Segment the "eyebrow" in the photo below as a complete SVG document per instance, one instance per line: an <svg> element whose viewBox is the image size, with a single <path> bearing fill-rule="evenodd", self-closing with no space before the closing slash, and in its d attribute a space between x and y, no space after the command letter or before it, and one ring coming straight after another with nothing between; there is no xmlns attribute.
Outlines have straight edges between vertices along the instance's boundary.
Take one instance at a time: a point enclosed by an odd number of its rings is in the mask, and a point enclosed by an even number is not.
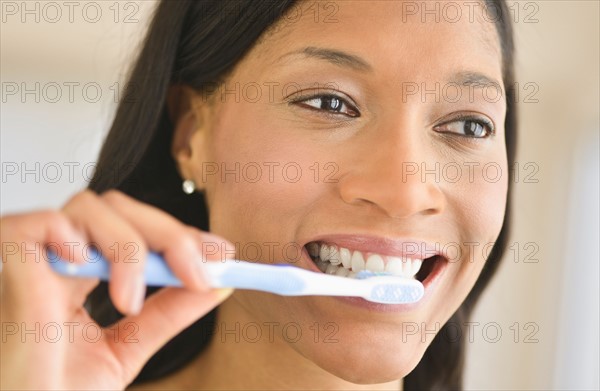
<svg viewBox="0 0 600 391"><path fill-rule="evenodd" d="M498 88L502 91L503 84L493 78L490 77L478 72L464 71L466 72L460 72L455 74L450 78L449 82L468 87L479 88L485 88L491 86Z"/></svg>
<svg viewBox="0 0 600 391"><path fill-rule="evenodd" d="M333 49L322 48L309 46L284 54L275 61L278 62L289 56L302 56L308 58L312 58L326 61L337 66L347 67L358 71L369 72L373 71L373 66L360 57L356 55ZM449 82L467 87L478 88L485 88L490 86L494 86L502 91L502 84L495 79L478 72L466 71L455 73L449 80Z"/></svg>
<svg viewBox="0 0 600 391"><path fill-rule="evenodd" d="M340 51L331 49L314 47L305 47L301 49L287 53L278 58L277 62L288 56L296 55L300 55L305 57L318 59L327 61L335 65L345 67L364 72L372 72L373 68L370 64L358 56Z"/></svg>

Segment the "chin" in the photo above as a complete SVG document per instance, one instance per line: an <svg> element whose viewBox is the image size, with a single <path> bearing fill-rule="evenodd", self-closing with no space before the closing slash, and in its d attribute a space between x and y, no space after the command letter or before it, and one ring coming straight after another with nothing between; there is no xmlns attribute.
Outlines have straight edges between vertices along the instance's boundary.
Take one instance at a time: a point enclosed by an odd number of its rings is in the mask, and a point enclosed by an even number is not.
<svg viewBox="0 0 600 391"><path fill-rule="evenodd" d="M338 338L338 342L330 344L316 344L309 346L295 347L306 351L299 352L322 369L339 378L354 384L377 384L389 382L401 379L410 373L418 364L429 345L429 341L423 341L419 338L408 338L404 343L400 332L389 333L387 338L381 334L373 336L358 331L353 333L348 333L343 337ZM370 333L377 332L377 326L372 326ZM390 326L384 326L383 329Z"/></svg>
<svg viewBox="0 0 600 391"><path fill-rule="evenodd" d="M403 378L411 372L415 368L419 361L418 359L408 361L395 361L391 363L379 364L375 363L361 367L357 365L353 368L351 367L340 370L339 368L331 369L325 369L332 374L342 379L351 383L364 385L386 383L399 380Z"/></svg>

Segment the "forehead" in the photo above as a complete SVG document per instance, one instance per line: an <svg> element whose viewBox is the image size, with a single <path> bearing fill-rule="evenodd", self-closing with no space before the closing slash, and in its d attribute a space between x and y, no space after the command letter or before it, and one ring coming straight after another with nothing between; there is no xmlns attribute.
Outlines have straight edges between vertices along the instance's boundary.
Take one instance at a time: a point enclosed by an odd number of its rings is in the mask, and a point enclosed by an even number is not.
<svg viewBox="0 0 600 391"><path fill-rule="evenodd" d="M500 44L494 20L486 10L483 2L371 0L345 0L332 2L301 1L274 25L257 46L259 54L256 58L263 66L278 65L295 60L294 56L282 57L286 54L309 46L335 49L356 55L372 66L373 74L387 77L391 74L408 78L441 78L448 74L468 70L489 74L500 80L502 64Z"/></svg>

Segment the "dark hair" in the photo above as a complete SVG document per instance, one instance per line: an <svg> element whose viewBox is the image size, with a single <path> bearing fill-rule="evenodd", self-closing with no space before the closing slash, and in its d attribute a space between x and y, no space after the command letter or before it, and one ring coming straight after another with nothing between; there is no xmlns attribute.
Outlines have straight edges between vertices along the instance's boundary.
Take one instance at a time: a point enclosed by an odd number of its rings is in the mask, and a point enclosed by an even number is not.
<svg viewBox="0 0 600 391"><path fill-rule="evenodd" d="M208 214L202 194L186 195L180 190L182 181L170 152L173 128L166 106L167 91L170 85L187 85L199 92L209 94L208 88L223 82L232 69L269 29L277 23L294 4L295 0L245 1L233 0L189 1L163 1L157 7L141 51L130 75L124 98L119 104L114 121L100 154L96 172L89 187L97 193L116 188L142 201L162 209L186 223L208 231ZM509 192L503 227L478 280L465 300L437 335L414 370L404 378L404 390L437 389L461 389L465 350L464 337L452 342L446 335L453 335L448 329L450 323L456 329L468 321L475 304L497 268L508 241L510 198L512 175L509 171ZM217 308L171 340L148 361L134 382L143 382L161 377L183 366L204 349L210 340ZM496 26L502 47L503 65L503 78L506 92L507 110L505 121L507 157L510 167L515 160L516 122L513 64L513 36L508 9L503 0L485 0L495 10ZM93 318L102 326L110 325L122 317L111 304L106 283L101 283L90 295L87 302ZM157 290L149 289L148 296Z"/></svg>

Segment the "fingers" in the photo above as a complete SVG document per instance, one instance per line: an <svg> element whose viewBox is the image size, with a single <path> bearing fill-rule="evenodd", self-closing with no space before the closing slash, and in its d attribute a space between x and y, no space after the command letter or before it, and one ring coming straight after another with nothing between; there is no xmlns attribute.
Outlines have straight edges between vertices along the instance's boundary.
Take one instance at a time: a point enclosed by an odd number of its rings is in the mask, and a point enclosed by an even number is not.
<svg viewBox="0 0 600 391"><path fill-rule="evenodd" d="M60 258L80 262L92 262L85 250L91 244L98 249L110 264L109 294L116 308L129 316L106 331L122 331L88 351L90 346L71 341L67 344L28 344L28 355L23 355L22 343L11 347L29 362L56 363L50 373L60 373L65 360L74 360L68 367L76 366L86 354L101 363L103 358L109 358L112 363L117 356L127 378L126 384L130 383L150 356L173 337L220 303L232 290L208 290L202 274L203 254L209 254L202 246L210 241L212 259L226 258L224 251L233 256L235 248L223 239L185 225L160 210L113 191L100 195L85 190L71 199L61 211L39 212L1 217L0 222L0 237L2 244L2 290L0 310L2 319L20 324L56 323L60 325L91 321L82 303L98 280L65 277L54 272L48 263L45 251L46 246L55 251ZM189 289L166 288L153 295L143 304L145 289L143 278L146 257L149 249L162 253L169 266ZM117 343L127 336L131 322L138 326L137 343ZM106 372L112 374L120 369L111 368Z"/></svg>
<svg viewBox="0 0 600 391"><path fill-rule="evenodd" d="M233 291L231 288L213 289L207 292L197 292L174 288L166 288L151 296L146 302L143 310L138 316L130 316L122 319L110 330L115 335L107 339L111 344L113 350L123 369L123 376L126 384L130 383L150 357L172 338L203 316L230 296Z"/></svg>
<svg viewBox="0 0 600 391"><path fill-rule="evenodd" d="M99 196L89 192L83 192L66 205L64 211L80 229L88 234L94 241L107 259L112 262L109 292L117 309L123 313L138 314L143 304L145 289L143 274L148 249L161 253L167 263L173 272L188 288L199 291L205 291L209 289L203 270L204 254L203 245L211 243L211 259L222 259L225 253L233 254L235 247L224 239L183 224L173 217L158 209L140 202L117 191L109 191Z"/></svg>
<svg viewBox="0 0 600 391"><path fill-rule="evenodd" d="M44 215L31 214L18 216L16 225L11 218L3 219L3 232L6 225L19 237L26 237L43 245L51 241L58 243L51 248L57 250L62 258L81 262L94 260L86 259L87 252L83 250L93 244L111 264L109 294L116 308L121 312L127 314L136 314L140 312L144 301L145 287L143 276L148 249L160 252L174 273L187 287L197 291L209 290L203 270L203 262L207 259L221 259L235 252L235 247L224 239L183 224L173 217L158 209L144 204L116 191L109 191L100 196L90 191L83 191L72 198L64 207L61 212L48 212ZM209 253L203 249L205 244L210 244L211 256L202 256ZM12 255L7 252L3 256L4 261ZM70 247L64 251L65 243L71 243ZM13 284L23 288L23 284ZM66 278L53 276L57 279ZM75 244L76 251L72 251ZM45 269L50 270L48 264Z"/></svg>
<svg viewBox="0 0 600 391"><path fill-rule="evenodd" d="M221 259L228 254L232 254L235 249L233 245L222 238L196 229L192 227L184 225L173 217L153 207L136 201L122 193L114 192L108 192L102 196L110 206L127 219L144 238L151 249L161 253L176 276L188 287L201 291L207 291L209 287L204 276L203 265L206 258ZM217 251L211 251L209 257L204 250L209 244L211 249L217 248Z"/></svg>
<svg viewBox="0 0 600 391"><path fill-rule="evenodd" d="M131 224L125 218L120 215L97 195L89 190L79 193L68 202L63 210L76 227L87 234L104 257L111 263L109 292L116 308L123 313L137 313L141 310L145 293L145 285L143 279L144 262L147 252L147 247L143 238Z"/></svg>
<svg viewBox="0 0 600 391"><path fill-rule="evenodd" d="M85 236L72 225L68 218L59 212L48 210L19 215L13 215L3 216L0 220L0 239L4 245L2 247L2 258L6 263L11 258L17 258L22 264L25 259L22 254L18 253L13 245L20 245L19 251L26 250L26 253L32 253L29 248L24 248L23 242L32 244L31 248L41 250L43 245L51 245L52 249L62 254L66 258L78 261L82 261L81 253L72 251L70 244L75 242L80 243L86 240Z"/></svg>
<svg viewBox="0 0 600 391"><path fill-rule="evenodd" d="M68 281L52 271L48 264L44 247L48 246L61 256L67 259L83 262L80 252L74 250L75 245L86 242L85 236L76 229L65 215L57 211L41 211L25 214L3 216L0 220L0 236L3 268L1 272L3 297L12 299L3 301L3 310L16 310L29 313L39 317L57 310L55 307L67 307L80 304L95 284L88 280ZM42 300L51 294L53 299L49 301Z"/></svg>

